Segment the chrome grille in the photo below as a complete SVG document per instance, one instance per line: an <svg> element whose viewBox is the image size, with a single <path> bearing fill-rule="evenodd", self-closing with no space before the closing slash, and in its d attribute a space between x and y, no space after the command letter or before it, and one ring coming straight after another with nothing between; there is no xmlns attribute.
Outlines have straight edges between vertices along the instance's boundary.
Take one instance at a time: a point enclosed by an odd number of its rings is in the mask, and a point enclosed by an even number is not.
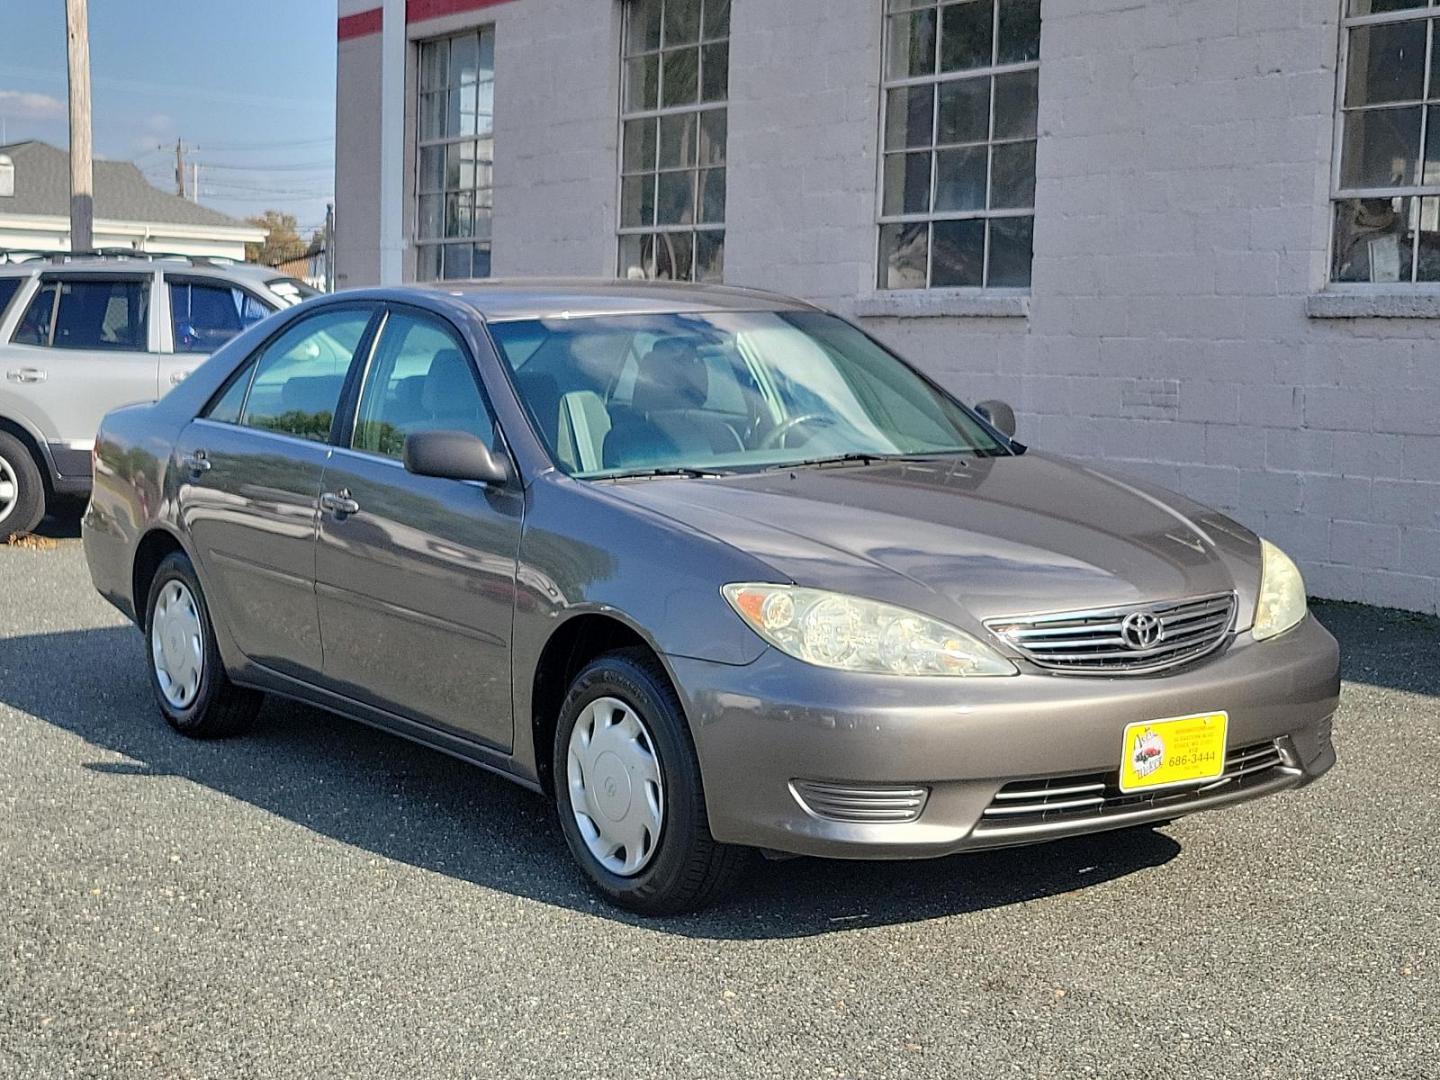
<svg viewBox="0 0 1440 1080"><path fill-rule="evenodd" d="M1263 781L1275 770L1287 766L1274 740L1229 750L1221 777L1189 788L1170 788L1149 792L1122 793L1118 787L1118 773L1101 773L1037 780L1015 781L1004 786L984 811L977 833L990 828L1008 828L1063 819L1092 818L1171 805L1182 811L1184 803L1234 784L1237 789Z"/></svg>
<svg viewBox="0 0 1440 1080"><path fill-rule="evenodd" d="M986 621L986 627L1036 665L1051 670L1077 674L1143 674L1177 666L1200 657L1219 647L1230 631L1235 616L1236 598L1232 592L1186 600ZM1143 648L1126 639L1126 619L1149 616L1158 624L1158 636L1154 644Z"/></svg>
<svg viewBox="0 0 1440 1080"><path fill-rule="evenodd" d="M927 787L904 785L866 785L825 782L798 779L791 782L792 794L802 806L815 816L837 821L861 823L903 823L918 820L930 792Z"/></svg>

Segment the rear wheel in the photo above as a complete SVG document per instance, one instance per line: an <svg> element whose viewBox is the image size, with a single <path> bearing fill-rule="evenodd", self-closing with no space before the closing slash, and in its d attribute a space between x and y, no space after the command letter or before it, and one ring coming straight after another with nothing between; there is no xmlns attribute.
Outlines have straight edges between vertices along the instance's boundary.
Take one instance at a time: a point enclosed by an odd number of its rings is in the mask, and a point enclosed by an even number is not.
<svg viewBox="0 0 1440 1080"><path fill-rule="evenodd" d="M163 716L178 732L196 738L223 737L241 732L253 718L262 700L259 692L234 685L224 671L200 582L188 557L176 551L162 561L152 581L147 603L145 624L152 688Z"/></svg>
<svg viewBox="0 0 1440 1080"><path fill-rule="evenodd" d="M6 432L0 431L0 542L30 533L42 520L45 510L45 495L43 478L29 451L18 439Z"/></svg>
<svg viewBox="0 0 1440 1080"><path fill-rule="evenodd" d="M671 914L702 907L716 899L743 869L747 851L715 842L709 831L698 761L679 702L662 667L644 650L625 650L601 656L582 670L573 682L562 708L553 750L555 797L561 825L571 852L597 890L614 903L646 914Z"/></svg>

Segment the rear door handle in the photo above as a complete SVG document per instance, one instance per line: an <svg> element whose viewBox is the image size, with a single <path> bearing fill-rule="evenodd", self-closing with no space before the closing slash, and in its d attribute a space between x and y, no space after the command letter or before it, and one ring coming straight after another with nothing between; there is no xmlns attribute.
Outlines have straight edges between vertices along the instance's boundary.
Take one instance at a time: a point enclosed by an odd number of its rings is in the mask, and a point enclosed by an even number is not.
<svg viewBox="0 0 1440 1080"><path fill-rule="evenodd" d="M203 450L198 450L182 459L179 464L191 474L197 476L209 471L213 466Z"/></svg>
<svg viewBox="0 0 1440 1080"><path fill-rule="evenodd" d="M325 492L320 497L320 504L322 508L333 513L338 517L356 514L360 509L359 503L351 497L347 488L337 492Z"/></svg>
<svg viewBox="0 0 1440 1080"><path fill-rule="evenodd" d="M46 380L47 374L46 370L31 368L22 368L8 371L6 376L9 381L20 383L38 383Z"/></svg>

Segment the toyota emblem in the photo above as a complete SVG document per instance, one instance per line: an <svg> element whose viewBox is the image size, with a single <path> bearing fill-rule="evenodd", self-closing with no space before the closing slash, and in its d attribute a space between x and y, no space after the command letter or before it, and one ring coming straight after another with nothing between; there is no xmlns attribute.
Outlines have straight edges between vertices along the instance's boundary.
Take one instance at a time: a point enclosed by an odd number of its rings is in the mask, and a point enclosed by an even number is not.
<svg viewBox="0 0 1440 1080"><path fill-rule="evenodd" d="M1164 629L1161 620L1155 615L1148 612L1135 612L1125 617L1121 625L1121 635L1127 647L1133 650L1144 650L1154 647L1163 639Z"/></svg>

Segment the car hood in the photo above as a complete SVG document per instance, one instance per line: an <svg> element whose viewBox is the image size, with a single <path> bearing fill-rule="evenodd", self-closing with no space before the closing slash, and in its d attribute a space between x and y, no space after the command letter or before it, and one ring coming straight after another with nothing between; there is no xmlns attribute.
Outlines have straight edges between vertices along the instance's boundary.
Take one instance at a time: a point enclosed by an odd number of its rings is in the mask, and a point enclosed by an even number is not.
<svg viewBox="0 0 1440 1080"><path fill-rule="evenodd" d="M934 462L810 467L718 478L624 481L611 488L614 494L742 550L773 568L778 579L880 599L962 623L1008 616L1184 598L1234 590L1240 594L1240 627L1247 626L1259 583L1260 552L1257 537L1229 519L1175 494L1033 451L1021 456L943 459Z"/></svg>

